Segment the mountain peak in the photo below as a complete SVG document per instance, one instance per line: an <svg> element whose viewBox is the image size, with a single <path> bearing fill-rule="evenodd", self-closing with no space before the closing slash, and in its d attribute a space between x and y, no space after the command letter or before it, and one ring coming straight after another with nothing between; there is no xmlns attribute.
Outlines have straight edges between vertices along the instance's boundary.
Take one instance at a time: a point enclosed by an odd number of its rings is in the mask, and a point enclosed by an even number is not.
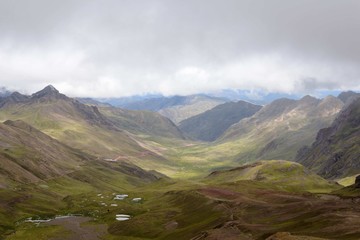
<svg viewBox="0 0 360 240"><path fill-rule="evenodd" d="M13 92L9 97L9 99L15 102L19 102L24 101L28 99L28 96L22 94L18 92Z"/></svg>
<svg viewBox="0 0 360 240"><path fill-rule="evenodd" d="M39 92L55 93L59 93L59 92L54 86L50 85L47 86L42 90Z"/></svg>
<svg viewBox="0 0 360 240"><path fill-rule="evenodd" d="M63 98L66 96L62 94L54 87L55 86L49 85L43 89L33 94L32 97L33 98L37 99L42 98Z"/></svg>
<svg viewBox="0 0 360 240"><path fill-rule="evenodd" d="M299 100L299 102L303 102L310 103L319 101L320 100L316 98L309 95L307 95L303 97Z"/></svg>

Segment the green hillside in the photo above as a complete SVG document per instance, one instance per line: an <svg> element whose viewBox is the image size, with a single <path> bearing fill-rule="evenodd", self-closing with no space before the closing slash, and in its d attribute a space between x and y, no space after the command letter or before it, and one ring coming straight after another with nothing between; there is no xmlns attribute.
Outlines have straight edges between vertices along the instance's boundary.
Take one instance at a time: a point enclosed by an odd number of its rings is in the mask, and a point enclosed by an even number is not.
<svg viewBox="0 0 360 240"><path fill-rule="evenodd" d="M321 100L308 96L299 100L279 99L267 105L251 117L243 120L229 128L220 139L219 146L224 145L232 146L236 144L240 146L245 145L248 149L239 149L238 153L235 158L239 161L262 159L281 159L294 160L297 152L302 146L310 142L314 141L317 131L330 125L335 118L338 112L342 109L343 105L342 101L334 97L330 96Z"/></svg>
<svg viewBox="0 0 360 240"><path fill-rule="evenodd" d="M300 191L308 191L313 192L330 191L341 188L340 186L336 186L333 181L332 183L311 172L300 164L282 160L269 160L265 161L261 161L228 170L216 171L211 173L207 178L208 181L212 183L229 183L247 180L255 181L273 185L273 187L282 190L289 190L293 192Z"/></svg>
<svg viewBox="0 0 360 240"><path fill-rule="evenodd" d="M118 128L126 130L135 134L154 136L168 138L175 138L182 139L184 138L182 132L178 129L176 125L169 120L158 113L147 111L135 111L117 108L111 107L100 107L99 110L103 114L115 124Z"/></svg>
<svg viewBox="0 0 360 240"><path fill-rule="evenodd" d="M86 155L67 146L41 132L22 121L11 121L9 120L4 123L0 123L0 158L1 162L0 185L4 187L12 182L31 183L67 174L86 162L87 158Z"/></svg>

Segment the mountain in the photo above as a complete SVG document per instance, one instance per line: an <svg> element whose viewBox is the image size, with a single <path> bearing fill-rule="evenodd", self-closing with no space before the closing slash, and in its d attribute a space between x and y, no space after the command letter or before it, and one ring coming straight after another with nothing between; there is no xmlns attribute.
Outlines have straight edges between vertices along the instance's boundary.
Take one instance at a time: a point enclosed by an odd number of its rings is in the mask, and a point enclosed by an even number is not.
<svg viewBox="0 0 360 240"><path fill-rule="evenodd" d="M28 100L29 98L28 96L20 94L19 92L14 92L9 95L1 99L0 100L0 107L2 107L7 104L17 103L20 102L24 102Z"/></svg>
<svg viewBox="0 0 360 240"><path fill-rule="evenodd" d="M338 98L341 100L347 105L354 101L358 98L360 97L360 93L358 93L351 91L346 91L348 92L343 92L338 95Z"/></svg>
<svg viewBox="0 0 360 240"><path fill-rule="evenodd" d="M172 120L176 124L183 120L193 116L197 115L227 101L222 98L211 97L204 95L191 95L189 96L182 96L164 97L147 99L123 105L122 107L126 109L135 110L147 110L155 112L158 112L162 115Z"/></svg>
<svg viewBox="0 0 360 240"><path fill-rule="evenodd" d="M275 93L271 93L264 91L242 90L238 89L224 89L219 91L210 93L205 93L208 95L213 97L224 98L228 99L232 101L237 101L241 100L249 102L260 105L265 105L270 103L275 100L282 98L294 99L298 99L301 98L301 95L297 94Z"/></svg>
<svg viewBox="0 0 360 240"><path fill-rule="evenodd" d="M111 106L110 104L105 103L89 98L80 98L79 101L87 105L94 106L98 107L99 111L110 120L111 120L113 124L119 128L130 132L136 134L146 135L159 137L184 139L184 136L178 128L172 121L158 113L144 110L143 111L137 110L129 110Z"/></svg>
<svg viewBox="0 0 360 240"><path fill-rule="evenodd" d="M99 107L100 112L109 119L113 122L113 124L121 129L125 129L130 132L134 134L140 134L159 137L170 138L184 139L182 132L178 128L172 121L156 112L146 111L141 111L129 110L112 107Z"/></svg>
<svg viewBox="0 0 360 240"><path fill-rule="evenodd" d="M237 102L230 102L219 105L205 112L195 116L191 117L180 122L179 126L180 130L189 136L194 139L205 141L214 141L226 131L231 125L240 121L241 119L246 118L251 116L261 109L261 106L250 103L243 101L239 101Z"/></svg>
<svg viewBox="0 0 360 240"><path fill-rule="evenodd" d="M157 98L161 98L164 96L160 94L145 94L143 95L137 95L125 97L113 98L96 98L95 100L100 102L102 103L106 103L116 107L125 108L126 108L126 106L135 102L140 102L140 101L152 99Z"/></svg>
<svg viewBox="0 0 360 240"><path fill-rule="evenodd" d="M304 145L315 140L316 134L321 128L328 127L342 108L344 104L341 100L333 96L329 96L321 100L310 96L306 96L299 100L285 99L285 98L276 100L265 106L251 117L244 119L230 127L220 138L220 143L227 143L235 148L237 145L243 147L237 151L236 159L243 161L247 160L264 159L281 159L294 160L297 151Z"/></svg>
<svg viewBox="0 0 360 240"><path fill-rule="evenodd" d="M96 99L88 98L77 98L75 99L82 103L88 105L92 106L91 105L99 107L111 107L112 105L108 103L104 102L97 101Z"/></svg>
<svg viewBox="0 0 360 240"><path fill-rule="evenodd" d="M6 97L10 95L12 93L4 87L0 87L0 99L4 97Z"/></svg>
<svg viewBox="0 0 360 240"><path fill-rule="evenodd" d="M0 109L0 119L4 120L21 120L33 126L54 138L66 144L102 158L107 158L120 155L137 155L141 152L146 151L123 130L115 126L113 122L102 114L96 106L89 106L81 103L60 93L53 86L47 86L46 88L28 97L21 97L14 101L12 100L13 94L2 101L5 102Z"/></svg>
<svg viewBox="0 0 360 240"><path fill-rule="evenodd" d="M314 142L311 147L304 147L297 155L296 160L322 176L331 179L359 174L360 172L360 164L359 160L360 154L359 146L360 138L360 99L358 98L344 109L335 120L330 127L322 129L319 131Z"/></svg>

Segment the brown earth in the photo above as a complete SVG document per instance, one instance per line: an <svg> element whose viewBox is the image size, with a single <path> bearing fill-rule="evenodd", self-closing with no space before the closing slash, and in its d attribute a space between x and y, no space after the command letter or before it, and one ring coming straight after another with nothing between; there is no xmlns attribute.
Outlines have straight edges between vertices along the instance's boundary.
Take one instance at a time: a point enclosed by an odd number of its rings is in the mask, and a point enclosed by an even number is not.
<svg viewBox="0 0 360 240"><path fill-rule="evenodd" d="M84 217L70 216L72 217L61 218L55 219L42 225L51 225L62 226L66 230L70 231L70 234L66 236L56 237L50 240L98 240L107 233L107 224L91 225L83 225L88 222L92 219L88 217Z"/></svg>
<svg viewBox="0 0 360 240"><path fill-rule="evenodd" d="M212 187L201 189L197 191L204 195L217 203L216 209L224 213L227 218L223 223L199 234L194 239L198 240L203 239L222 239L226 240L235 239L243 239L292 240L325 238L326 239L360 239L360 205L356 202L360 202L360 198L352 199L347 199L336 196L330 196L318 195L307 193L297 194L264 189L244 189L228 189Z"/></svg>

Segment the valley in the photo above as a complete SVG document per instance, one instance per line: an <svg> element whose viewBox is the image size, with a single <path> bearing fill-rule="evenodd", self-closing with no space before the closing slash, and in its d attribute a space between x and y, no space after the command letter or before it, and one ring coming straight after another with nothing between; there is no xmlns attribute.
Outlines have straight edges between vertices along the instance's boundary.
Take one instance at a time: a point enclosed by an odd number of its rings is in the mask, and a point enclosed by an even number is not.
<svg viewBox="0 0 360 240"><path fill-rule="evenodd" d="M210 107L204 107L201 111L193 112L194 95L187 108L183 99L177 99L175 106L181 102L180 114L175 122L158 113L159 99L153 111L123 109L95 101L73 99L62 94L51 85L31 95L10 92L0 100L0 238L13 240L18 239L191 239L195 240L210 239L278 240L295 239L360 239L360 189L355 183L356 174L360 174L358 166L359 148L359 105L358 94L349 92L338 97L329 96L322 99L306 96L298 100L278 99L264 106L255 105L246 102L226 103L219 100ZM202 95L200 101L210 100Z"/></svg>

